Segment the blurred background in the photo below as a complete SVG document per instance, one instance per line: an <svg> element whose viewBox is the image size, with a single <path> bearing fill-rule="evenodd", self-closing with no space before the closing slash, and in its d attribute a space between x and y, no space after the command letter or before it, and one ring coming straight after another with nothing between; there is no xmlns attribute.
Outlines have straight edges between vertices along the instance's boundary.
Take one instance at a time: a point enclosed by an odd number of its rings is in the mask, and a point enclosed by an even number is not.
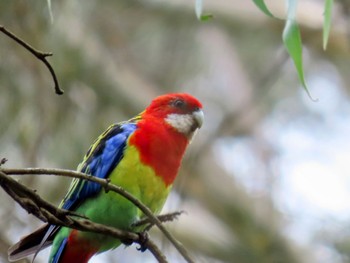
<svg viewBox="0 0 350 263"><path fill-rule="evenodd" d="M193 1L180 0L164 1L156 0L52 1L52 21L46 1L17 0L0 2L0 23L38 49L55 53L50 59L65 94L61 96L54 95L52 79L46 68L30 54L4 35L0 33L0 156L9 159L5 167L49 167L75 169L92 142L109 124L127 119L141 111L157 95L170 92L189 92L203 101L206 118L204 126L197 135L188 151L174 189L163 211L187 210L178 221L166 224L198 262L272 263L283 262L350 262L350 166L350 107L349 98L350 68L348 1L335 2L329 46L326 52L322 50L323 1L309 0L299 1L298 14L304 45L304 65L306 78L312 97L318 101L312 101L300 85L293 65L283 48L281 38L284 21L266 17L251 1L233 0L204 1L204 11L213 14L215 18L203 23L196 19ZM7 248L21 237L39 226L41 222L21 209L4 192L0 190L0 262L7 262ZM50 176L24 176L19 179L52 203L59 204L69 184L69 179ZM132 246L97 256L90 262L156 262L149 252L142 254ZM184 262L182 258L158 231L151 234L171 262ZM277 17L285 17L284 0L265 1ZM36 263L47 262L48 248L37 256Z"/></svg>

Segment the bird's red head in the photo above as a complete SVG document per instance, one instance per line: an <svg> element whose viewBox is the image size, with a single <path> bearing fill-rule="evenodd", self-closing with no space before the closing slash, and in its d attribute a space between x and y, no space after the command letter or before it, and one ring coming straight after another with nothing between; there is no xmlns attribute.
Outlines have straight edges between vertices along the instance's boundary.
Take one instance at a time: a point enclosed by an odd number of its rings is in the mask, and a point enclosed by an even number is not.
<svg viewBox="0 0 350 263"><path fill-rule="evenodd" d="M191 95L182 93L174 93L160 96L154 99L148 107L141 113L140 120L137 122L138 128L130 140L130 145L134 145L139 149L141 161L148 166L152 167L158 176L162 178L166 186L171 185L176 177L183 156L187 146L197 129L201 127L203 122L203 115L201 103Z"/></svg>
<svg viewBox="0 0 350 263"><path fill-rule="evenodd" d="M177 131L191 138L193 134L196 129L202 126L204 116L202 110L202 104L194 97L188 94L184 93L174 93L160 96L154 99L144 112L142 116L151 116L156 118L160 118L164 119L166 123L172 127Z"/></svg>

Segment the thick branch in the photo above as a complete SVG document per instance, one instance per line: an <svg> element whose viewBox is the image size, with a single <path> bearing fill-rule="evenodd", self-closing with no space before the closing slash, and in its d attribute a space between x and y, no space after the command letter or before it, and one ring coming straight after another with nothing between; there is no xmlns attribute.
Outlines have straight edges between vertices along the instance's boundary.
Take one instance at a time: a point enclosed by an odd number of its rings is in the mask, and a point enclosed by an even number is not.
<svg viewBox="0 0 350 263"><path fill-rule="evenodd" d="M12 39L31 53L38 59L43 62L48 69L53 79L54 83L54 87L56 94L61 95L65 92L59 87L59 85L58 80L54 71L51 65L47 60L46 57L52 56L53 54L52 53L44 52L37 50L30 45L28 43L21 39L13 33L5 28L4 26L0 25L0 31Z"/></svg>
<svg viewBox="0 0 350 263"><path fill-rule="evenodd" d="M98 183L107 191L113 191L121 195L130 201L142 211L149 219L150 223L156 225L167 238L175 247L188 263L194 263L194 260L190 256L187 251L182 244L177 241L163 225L161 221L154 215L151 210L140 201L132 195L120 187L112 184L110 184L108 180L95 177L82 173L74 171L61 169L30 168L25 168L21 169L1 169L2 172L9 175L22 175L26 174L49 175L53 175L77 178L94 182Z"/></svg>
<svg viewBox="0 0 350 263"><path fill-rule="evenodd" d="M50 224L69 227L77 230L93 232L106 235L111 236L129 244L134 242L140 244L142 250L148 249L160 263L166 263L167 261L165 257L156 245L148 238L145 240L142 236L132 232L110 227L93 222L87 219L77 219L76 217L72 217L72 212L58 208L45 201L33 191L24 186L4 173L0 169L0 184L5 191L18 203L27 211L41 220Z"/></svg>

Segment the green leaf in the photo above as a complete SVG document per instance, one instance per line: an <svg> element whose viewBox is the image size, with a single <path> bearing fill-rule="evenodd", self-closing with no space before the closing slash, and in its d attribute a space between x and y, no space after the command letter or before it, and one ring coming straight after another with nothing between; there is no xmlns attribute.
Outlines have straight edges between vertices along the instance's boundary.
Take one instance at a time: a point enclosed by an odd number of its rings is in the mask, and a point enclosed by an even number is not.
<svg viewBox="0 0 350 263"><path fill-rule="evenodd" d="M214 18L215 17L211 14L203 14L202 16L201 14L200 20L203 21L207 21Z"/></svg>
<svg viewBox="0 0 350 263"><path fill-rule="evenodd" d="M270 17L274 17L274 15L270 12L265 3L264 0L253 0L253 1L258 8L264 13L268 16Z"/></svg>
<svg viewBox="0 0 350 263"><path fill-rule="evenodd" d="M296 14L297 0L287 0L287 6L288 10L287 11L288 16L287 18L282 37L284 45L293 61L300 81L305 90L310 98L314 100L311 95L308 89L305 81L303 65L302 56L302 44L299 27L295 19Z"/></svg>
<svg viewBox="0 0 350 263"><path fill-rule="evenodd" d="M295 20L289 19L287 19L283 33L283 39L284 45L293 61L298 74L299 79L302 85L306 91L309 97L312 99L311 95L308 89L305 81L304 74L302 58L302 43L300 34L299 27Z"/></svg>
<svg viewBox="0 0 350 263"><path fill-rule="evenodd" d="M203 21L207 21L213 18L214 17L213 15L209 13L203 14L203 1L201 0L196 0L195 5L195 12L198 20Z"/></svg>
<svg viewBox="0 0 350 263"><path fill-rule="evenodd" d="M331 24L331 17L333 4L333 0L325 0L324 13L323 32L323 49L326 50L328 42L330 30Z"/></svg>

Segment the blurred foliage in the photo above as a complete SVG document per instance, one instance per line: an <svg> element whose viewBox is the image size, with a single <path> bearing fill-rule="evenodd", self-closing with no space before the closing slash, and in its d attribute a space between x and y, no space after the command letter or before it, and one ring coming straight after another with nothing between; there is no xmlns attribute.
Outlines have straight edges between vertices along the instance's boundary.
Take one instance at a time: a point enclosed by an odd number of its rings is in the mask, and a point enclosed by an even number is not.
<svg viewBox="0 0 350 263"><path fill-rule="evenodd" d="M162 93L184 91L197 96L205 105L206 123L193 142L184 162L173 193L166 206L167 210L185 209L188 213L177 222L169 224L175 234L201 262L274 262L313 262L313 248L303 246L286 234L289 218L277 208L274 192L277 184L275 164L279 152L271 143L272 137L265 136L263 128L269 118L291 116L305 116L306 109L300 101L299 83L291 62L284 51L280 38L283 22L269 19L250 1L213 1L204 6L215 18L203 23L196 19L193 3L185 0L163 1L154 0L86 1L51 1L53 18L52 24L46 1L1 1L0 6L1 23L36 48L54 53L50 60L57 74L61 87L66 93L61 96L55 95L51 78L44 65L4 35L0 34L0 120L0 156L8 159L7 167L55 167L75 169L91 143L110 123L127 119L141 111L153 97ZM348 89L350 80L348 72L349 58L346 28L342 19L342 4L334 6L339 18L330 34L327 53L322 52L322 25L306 7L301 9L309 14L298 21L303 33L303 39L306 46L305 65L306 76L317 71L322 63L332 64ZM6 247L41 224L14 204L4 193L0 192L2 203L0 210L0 257L6 258ZM236 176L240 171L229 169L230 155L223 160L217 145L229 146L233 138L247 139L255 154L242 162L251 165L249 177L256 190L245 187ZM37 176L20 178L26 184L38 190L41 195L57 205L70 181L61 178ZM137 252L120 250L99 256L106 262L145 262L145 257ZM171 262L182 262L181 258L165 240L164 249ZM281 16L280 1L270 1L269 8L274 15ZM350 253L347 245L331 247L343 254ZM319 1L311 1L313 10L320 5ZM37 262L45 262L45 256L38 257ZM155 231L154 235L163 243L162 237ZM333 240L331 244L339 244L338 240Z"/></svg>

